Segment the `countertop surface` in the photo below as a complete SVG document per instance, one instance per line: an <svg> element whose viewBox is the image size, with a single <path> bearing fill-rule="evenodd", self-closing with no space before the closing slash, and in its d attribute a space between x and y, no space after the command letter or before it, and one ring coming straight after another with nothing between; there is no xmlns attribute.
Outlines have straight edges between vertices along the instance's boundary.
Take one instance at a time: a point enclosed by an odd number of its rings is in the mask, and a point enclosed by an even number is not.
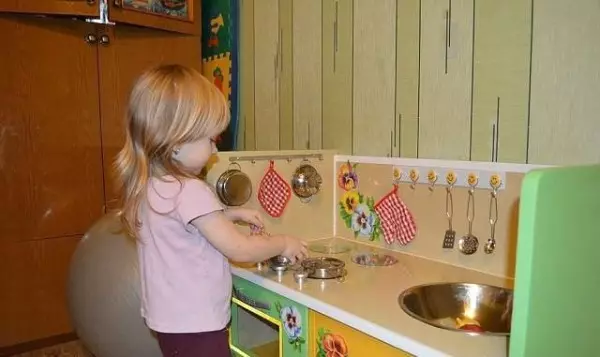
<svg viewBox="0 0 600 357"><path fill-rule="evenodd" d="M507 357L508 340L506 337L484 336L471 336L464 333L440 329L421 322L407 315L401 308L398 302L398 296L406 289L420 284L447 282L464 282L485 284L513 288L513 280L511 280L418 257L374 247L342 238L329 238L311 241L308 245L321 244L345 244L350 246L350 251L338 254L323 254L310 251L310 256L329 256L342 260L346 263L347 275L345 281L308 279L301 285L293 278L293 272L289 270L280 275L267 268L258 269L254 266L233 266L231 270L234 274L365 333L416 356L434 357L441 356L466 357ZM375 267L365 267L352 262L351 257L358 252L373 252L389 254L397 258L399 262L391 266Z"/></svg>

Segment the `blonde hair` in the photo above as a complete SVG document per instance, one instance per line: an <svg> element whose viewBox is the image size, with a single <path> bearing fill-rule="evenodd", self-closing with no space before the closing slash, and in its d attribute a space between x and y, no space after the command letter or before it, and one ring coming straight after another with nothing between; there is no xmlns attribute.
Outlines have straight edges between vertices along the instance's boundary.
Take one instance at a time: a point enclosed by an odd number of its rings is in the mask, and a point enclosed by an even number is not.
<svg viewBox="0 0 600 357"><path fill-rule="evenodd" d="M183 170L173 158L172 153L179 145L220 134L227 128L230 118L229 107L223 94L211 83L199 73L193 69L178 65L164 65L149 70L142 74L134 85L130 96L125 125L125 144L115 159L114 168L121 204L118 213L126 232L131 236L135 237L140 226L138 214L141 203L146 197L147 184L152 176L172 175L177 179L196 176Z"/></svg>

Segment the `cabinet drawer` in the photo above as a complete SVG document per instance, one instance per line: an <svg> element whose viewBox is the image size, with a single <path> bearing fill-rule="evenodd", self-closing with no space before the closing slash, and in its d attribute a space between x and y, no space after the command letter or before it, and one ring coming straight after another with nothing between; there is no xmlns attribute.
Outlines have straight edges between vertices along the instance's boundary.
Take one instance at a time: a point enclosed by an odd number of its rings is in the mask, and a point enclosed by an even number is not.
<svg viewBox="0 0 600 357"><path fill-rule="evenodd" d="M311 340L316 342L311 348L311 357L324 357L330 355L357 356L398 357L408 357L412 355L395 348L385 343L340 322L316 312L310 311L311 327Z"/></svg>

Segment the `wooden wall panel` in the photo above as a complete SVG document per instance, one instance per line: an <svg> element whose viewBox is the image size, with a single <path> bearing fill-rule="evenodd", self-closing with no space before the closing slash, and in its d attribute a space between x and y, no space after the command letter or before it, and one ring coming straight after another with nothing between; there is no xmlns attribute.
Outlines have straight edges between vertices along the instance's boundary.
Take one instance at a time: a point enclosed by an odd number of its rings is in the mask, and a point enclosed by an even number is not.
<svg viewBox="0 0 600 357"><path fill-rule="evenodd" d="M240 115L239 146L240 150L253 150L256 148L255 127L255 109L254 105L255 87L254 41L255 36L254 27L254 0L245 0L240 2L240 40L239 44L240 48L239 54L240 58L239 62L240 74Z"/></svg>

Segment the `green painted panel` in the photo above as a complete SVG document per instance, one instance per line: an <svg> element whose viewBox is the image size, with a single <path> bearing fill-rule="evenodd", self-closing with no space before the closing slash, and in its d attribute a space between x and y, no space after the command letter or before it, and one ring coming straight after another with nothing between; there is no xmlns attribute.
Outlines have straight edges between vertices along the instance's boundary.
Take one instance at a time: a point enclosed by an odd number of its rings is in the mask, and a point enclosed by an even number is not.
<svg viewBox="0 0 600 357"><path fill-rule="evenodd" d="M281 322L283 333L283 356L288 357L307 357L309 351L308 340L309 324L307 308L299 304L262 287L238 277L234 277L233 283L234 287L234 297L256 309ZM240 331L236 329L238 325L240 311L234 302L232 309L231 339L233 345L239 346Z"/></svg>
<svg viewBox="0 0 600 357"><path fill-rule="evenodd" d="M597 336L600 329L600 311L597 306L600 293L600 250L597 243L600 238L600 191L597 186L600 181L600 165L588 166L553 168L530 172L526 175L522 187L520 200L514 308L510 344L510 357L575 356L579 357L596 356L600 353L600 340Z"/></svg>

